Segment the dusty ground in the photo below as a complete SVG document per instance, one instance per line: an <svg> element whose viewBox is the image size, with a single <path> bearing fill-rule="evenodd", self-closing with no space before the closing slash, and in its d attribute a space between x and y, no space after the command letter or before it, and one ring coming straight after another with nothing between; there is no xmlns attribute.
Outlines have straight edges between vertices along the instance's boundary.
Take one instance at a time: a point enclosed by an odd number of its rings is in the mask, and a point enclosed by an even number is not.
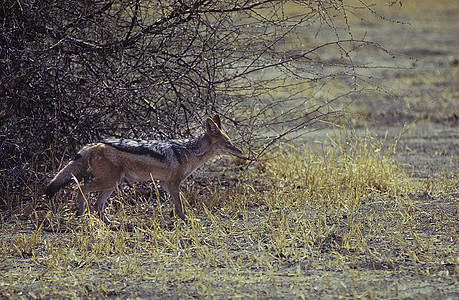
<svg viewBox="0 0 459 300"><path fill-rule="evenodd" d="M440 1L430 5L409 4L404 2L403 8L389 11L389 18L405 20L412 25L400 25L376 20L356 22L353 28L357 34L373 27L379 30L368 30L368 39L378 41L389 49L413 58L402 59L405 69L385 69L374 74L375 79L390 92L356 99L349 119L358 133L364 133L367 128L377 139L395 139L402 131L395 157L397 163L410 175L424 184L424 191L412 196L412 220L417 225L401 224L392 215L394 228L376 229L365 241L367 250L363 251L357 246L344 247L349 216L341 215L333 217L316 208L303 215L293 210L284 218L298 224L299 232L292 232L276 223L276 231L262 226L282 213L280 209L268 208L264 205L253 205L241 214L222 213L221 225L210 214L200 213L201 225L179 230L167 221L157 227L141 215L153 215L161 221L159 213L145 203L129 208L125 215L140 217L135 232L94 230L96 234L87 239L85 229L76 227L73 219L67 224L59 224L63 231L57 233L37 230L38 221L20 219L2 224L0 246L6 251L0 255L0 298L106 298L256 298L263 299L296 298L319 299L328 298L455 299L459 297L459 262L457 233L459 197L457 186L438 190L433 185L437 178L451 179L459 177L459 125L453 114L459 115L459 42L459 1ZM359 213L363 216L384 216L384 211L392 211L380 203L390 203L383 196L375 199ZM284 231L293 236L300 236L303 229L315 227L319 233L308 243L292 238L284 245L275 244ZM321 142L325 139L323 131L305 136L305 143ZM381 227L392 225L381 220ZM62 221L69 212L63 211ZM390 59L377 57L375 61ZM166 204L164 212L171 210Z"/></svg>
<svg viewBox="0 0 459 300"><path fill-rule="evenodd" d="M357 99L357 104L362 110L372 132L383 136L387 130L390 136L396 136L402 129L402 125L414 126L402 137L398 153L398 161L406 165L416 177L428 178L442 171L447 171L457 174L459 169L459 123L458 119L459 99L458 91L459 81L459 42L457 38L459 27L457 16L459 5L456 1L441 1L433 5L426 5L422 1L416 3L405 3L402 9L393 9L390 15L395 19L410 22L408 26L383 27L379 30L369 31L369 39L379 41L389 49L405 55L411 59L401 63L403 67L413 67L409 70L384 70L375 76L396 97L386 96L368 101L368 99ZM364 30L365 26L379 25L363 22L359 30ZM390 58L386 57L384 63L390 64Z"/></svg>

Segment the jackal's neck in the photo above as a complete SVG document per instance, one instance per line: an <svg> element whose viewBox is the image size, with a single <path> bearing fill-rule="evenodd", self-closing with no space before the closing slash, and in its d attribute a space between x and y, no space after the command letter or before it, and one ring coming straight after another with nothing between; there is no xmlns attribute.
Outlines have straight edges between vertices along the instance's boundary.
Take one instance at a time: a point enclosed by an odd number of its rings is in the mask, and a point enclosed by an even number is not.
<svg viewBox="0 0 459 300"><path fill-rule="evenodd" d="M211 141L207 134L204 133L198 137L191 140L186 144L185 148L187 152L196 157L205 158L213 156L213 153L211 145Z"/></svg>

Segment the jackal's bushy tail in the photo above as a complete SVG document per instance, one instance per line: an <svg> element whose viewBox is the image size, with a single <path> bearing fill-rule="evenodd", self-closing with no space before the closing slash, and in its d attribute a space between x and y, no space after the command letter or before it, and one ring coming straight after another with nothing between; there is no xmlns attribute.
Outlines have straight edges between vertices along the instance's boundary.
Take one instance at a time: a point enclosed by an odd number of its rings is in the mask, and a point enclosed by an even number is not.
<svg viewBox="0 0 459 300"><path fill-rule="evenodd" d="M58 172L48 185L45 191L46 196L50 198L54 196L59 190L69 184L72 179L72 174L78 178L88 167L87 149L83 149L83 150L79 152L73 160L65 166L62 170Z"/></svg>

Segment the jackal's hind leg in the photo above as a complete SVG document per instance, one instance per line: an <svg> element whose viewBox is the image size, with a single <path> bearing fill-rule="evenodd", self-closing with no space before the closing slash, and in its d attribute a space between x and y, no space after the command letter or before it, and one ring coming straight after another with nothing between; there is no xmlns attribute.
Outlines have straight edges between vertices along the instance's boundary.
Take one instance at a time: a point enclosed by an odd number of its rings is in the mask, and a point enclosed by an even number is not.
<svg viewBox="0 0 459 300"><path fill-rule="evenodd" d="M100 194L95 205L96 210L100 218L106 223L110 222L104 215L103 210L106 201L114 190L116 186L113 186L113 182L105 182L101 180L96 179L90 183L81 187L81 189L78 195L78 206L77 217L83 214L87 205L88 207L89 196L91 192L100 192Z"/></svg>
<svg viewBox="0 0 459 300"><path fill-rule="evenodd" d="M105 215L104 212L105 204L107 199L109 198L113 191L113 189L109 189L111 190L102 191L99 196L98 199L95 204L95 207L99 217L105 224L110 225L111 222L108 219Z"/></svg>
<svg viewBox="0 0 459 300"><path fill-rule="evenodd" d="M82 216L85 210L88 206L88 200L89 192L85 192L85 190L83 186L78 192L77 199L77 209L76 216Z"/></svg>

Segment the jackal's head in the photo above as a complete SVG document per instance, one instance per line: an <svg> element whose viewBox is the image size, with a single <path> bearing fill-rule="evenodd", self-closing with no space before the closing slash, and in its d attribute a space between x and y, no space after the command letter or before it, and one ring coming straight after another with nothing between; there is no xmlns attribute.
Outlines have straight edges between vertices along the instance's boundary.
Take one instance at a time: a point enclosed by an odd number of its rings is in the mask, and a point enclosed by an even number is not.
<svg viewBox="0 0 459 300"><path fill-rule="evenodd" d="M205 125L206 128L206 132L209 136L212 142L211 146L215 152L219 154L223 154L232 155L238 157L242 154L242 151L234 145L232 143L229 137L222 131L221 122L219 115L216 115L212 118L207 118Z"/></svg>

